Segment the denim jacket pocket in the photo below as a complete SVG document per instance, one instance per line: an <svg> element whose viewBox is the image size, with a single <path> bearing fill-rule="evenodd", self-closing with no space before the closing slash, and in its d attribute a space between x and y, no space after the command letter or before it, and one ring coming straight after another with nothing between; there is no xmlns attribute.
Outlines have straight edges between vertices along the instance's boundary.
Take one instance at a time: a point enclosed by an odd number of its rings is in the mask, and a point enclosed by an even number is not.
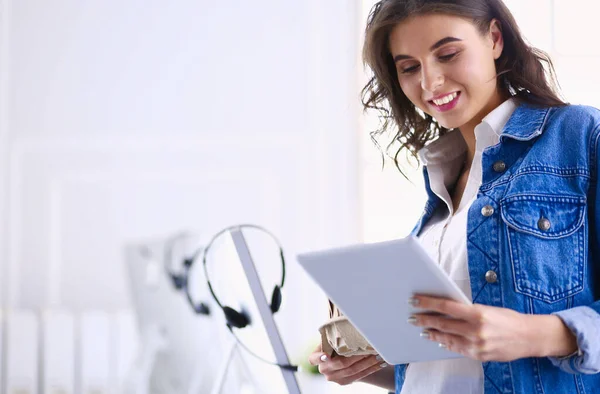
<svg viewBox="0 0 600 394"><path fill-rule="evenodd" d="M506 226L509 252L513 269L516 291L546 302L553 303L582 291L584 287L584 271L587 257L584 248L586 240L584 226L586 211L586 198L578 196L518 195L507 198L501 202L501 216Z"/></svg>

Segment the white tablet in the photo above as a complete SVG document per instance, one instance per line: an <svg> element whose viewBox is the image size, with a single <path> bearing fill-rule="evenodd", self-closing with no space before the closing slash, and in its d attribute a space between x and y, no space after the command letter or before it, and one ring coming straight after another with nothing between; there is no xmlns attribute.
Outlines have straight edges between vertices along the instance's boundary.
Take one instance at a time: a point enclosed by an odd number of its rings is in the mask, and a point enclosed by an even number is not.
<svg viewBox="0 0 600 394"><path fill-rule="evenodd" d="M299 263L382 357L387 362L393 365L414 362L458 358L463 356L441 348L435 343L420 337L421 328L409 324L407 320L414 312L422 311L411 306L408 301L413 294L426 294L444 297L470 304L470 300L448 276L427 254L414 236L403 239L369 244L364 244L301 254L297 256Z"/></svg>

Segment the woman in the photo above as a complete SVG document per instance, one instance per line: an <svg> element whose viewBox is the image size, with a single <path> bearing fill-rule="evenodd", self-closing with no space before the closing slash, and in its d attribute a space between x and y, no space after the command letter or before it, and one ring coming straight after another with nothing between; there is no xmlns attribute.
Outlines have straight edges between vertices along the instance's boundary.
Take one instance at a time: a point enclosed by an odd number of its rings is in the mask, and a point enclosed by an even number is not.
<svg viewBox="0 0 600 394"><path fill-rule="evenodd" d="M329 358L318 349L309 358L329 380L345 385L359 380L402 393L591 393L600 390L600 255L598 177L600 134L600 112L593 108L567 105L557 96L553 79L546 80L545 63L552 78L552 64L543 52L526 45L510 12L500 0L383 0L375 5L368 20L363 54L374 75L362 92L364 108L381 110L385 122L379 133L394 131L401 149L413 153L423 165L428 198L424 214L413 231L432 256L475 302L471 306L433 297L416 296L408 302L449 317L420 314L406 318L423 329L421 336L466 357L461 359L388 366L375 356Z"/></svg>

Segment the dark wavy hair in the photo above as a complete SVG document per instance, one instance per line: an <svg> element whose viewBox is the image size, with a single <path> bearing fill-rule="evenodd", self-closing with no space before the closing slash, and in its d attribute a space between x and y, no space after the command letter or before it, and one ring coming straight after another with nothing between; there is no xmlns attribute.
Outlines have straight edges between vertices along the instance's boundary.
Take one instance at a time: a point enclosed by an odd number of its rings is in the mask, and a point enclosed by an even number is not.
<svg viewBox="0 0 600 394"><path fill-rule="evenodd" d="M383 134L390 134L394 135L385 152L399 145L398 149L391 155L397 168L404 175L398 163L398 156L403 149L418 161L417 152L427 144L448 132L431 116L418 109L406 96L400 87L395 64L389 49L389 35L397 24L412 16L434 13L458 16L472 21L482 35L487 33L493 19L500 21L504 42L504 48L501 56L496 60L497 82L500 92L506 96L513 96L520 102L542 107L561 106L568 105L561 99L552 61L546 53L527 44L524 39L513 16L501 0L381 0L373 6L369 15L365 32L363 51L363 62L372 70L372 76L362 90L361 94L364 111L375 110L379 112L381 122L380 128L371 132L372 141L381 149L377 138Z"/></svg>

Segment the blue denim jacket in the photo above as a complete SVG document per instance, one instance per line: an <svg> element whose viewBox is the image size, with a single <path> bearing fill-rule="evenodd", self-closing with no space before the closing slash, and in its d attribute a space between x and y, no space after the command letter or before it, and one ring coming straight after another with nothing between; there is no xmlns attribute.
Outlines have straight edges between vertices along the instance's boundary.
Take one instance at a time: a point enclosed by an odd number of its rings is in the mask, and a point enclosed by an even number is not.
<svg viewBox="0 0 600 394"><path fill-rule="evenodd" d="M507 362L483 362L485 393L600 393L600 205L598 176L600 139L600 111L591 107L575 106L538 108L522 103L512 115L502 132L499 143L486 149L482 158L482 182L475 200L469 210L466 239L470 280L474 303L503 307L529 314L558 314L577 337L579 350L576 354L561 359L549 358L530 358ZM423 214L412 233L417 236L425 223L429 220L441 201L430 189L427 168L423 168L428 198ZM396 392L400 394L407 365L397 365L396 370Z"/></svg>

